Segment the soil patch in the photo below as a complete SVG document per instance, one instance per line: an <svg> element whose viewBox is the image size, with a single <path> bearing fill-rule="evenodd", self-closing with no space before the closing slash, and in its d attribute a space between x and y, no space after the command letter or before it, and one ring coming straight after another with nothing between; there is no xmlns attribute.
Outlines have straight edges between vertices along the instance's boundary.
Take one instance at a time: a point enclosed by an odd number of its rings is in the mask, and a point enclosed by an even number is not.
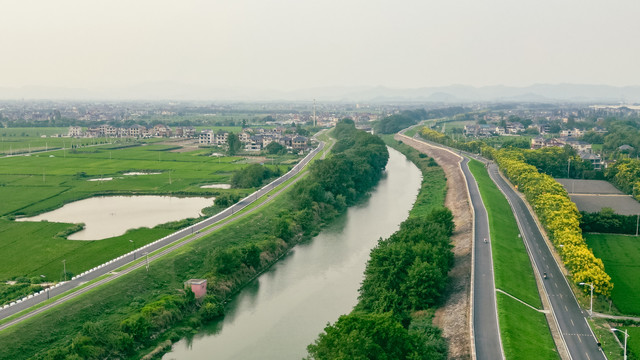
<svg viewBox="0 0 640 360"><path fill-rule="evenodd" d="M447 179L447 192L445 202L445 206L453 212L456 229L451 239L454 249L455 264L449 275L449 282L447 298L445 304L435 311L434 324L443 330L443 335L449 346L449 359L470 359L470 330L469 326L470 306L470 300L472 233L472 218L466 186L463 175L458 164L461 158L451 153L415 139L396 134L395 139L404 143L433 158L443 168Z"/></svg>

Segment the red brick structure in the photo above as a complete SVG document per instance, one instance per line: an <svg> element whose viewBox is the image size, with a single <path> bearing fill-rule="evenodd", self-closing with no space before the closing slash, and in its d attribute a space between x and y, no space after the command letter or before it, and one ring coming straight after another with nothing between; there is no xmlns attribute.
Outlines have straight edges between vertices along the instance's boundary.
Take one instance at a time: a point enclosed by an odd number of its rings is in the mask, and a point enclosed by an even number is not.
<svg viewBox="0 0 640 360"><path fill-rule="evenodd" d="M191 279L186 282L185 283L185 287L187 287L191 289L191 290L194 294L196 299L202 298L202 297L206 296L207 290L207 280L205 279Z"/></svg>

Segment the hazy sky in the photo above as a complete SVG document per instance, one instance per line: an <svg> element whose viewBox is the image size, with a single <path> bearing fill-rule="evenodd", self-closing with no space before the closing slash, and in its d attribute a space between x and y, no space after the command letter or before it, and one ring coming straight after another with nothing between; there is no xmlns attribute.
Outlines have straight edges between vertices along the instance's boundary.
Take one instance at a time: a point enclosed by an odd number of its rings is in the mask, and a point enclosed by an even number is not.
<svg viewBox="0 0 640 360"><path fill-rule="evenodd" d="M128 86L148 82L171 81L217 88L244 87L289 90L322 86L381 86L408 88L457 84L522 86L538 83L579 83L618 85L640 85L640 20L640 0L325 0L215 0L205 1L115 0L103 1L81 0L0 0L0 87L43 86L95 88Z"/></svg>

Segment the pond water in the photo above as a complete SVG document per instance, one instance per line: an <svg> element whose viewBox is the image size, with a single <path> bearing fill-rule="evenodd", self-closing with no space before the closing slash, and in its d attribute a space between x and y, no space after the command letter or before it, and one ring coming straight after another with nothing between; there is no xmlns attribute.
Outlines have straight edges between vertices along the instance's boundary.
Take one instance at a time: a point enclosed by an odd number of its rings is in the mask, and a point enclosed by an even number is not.
<svg viewBox="0 0 640 360"><path fill-rule="evenodd" d="M128 172L123 174L123 175L128 176L138 176L149 175L153 175L162 174L159 172Z"/></svg>
<svg viewBox="0 0 640 360"><path fill-rule="evenodd" d="M369 199L362 204L349 209L346 214L310 241L297 246L283 259L241 291L229 304L224 320L208 325L193 337L179 341L163 359L240 359L244 360L261 359L300 359L306 355L306 346L313 342L328 322L335 322L340 315L348 313L357 302L358 291L370 251L381 237L386 238L398 229L400 223L406 219L421 185L421 172L398 151L389 149L390 157L386 176L373 191Z"/></svg>
<svg viewBox="0 0 640 360"><path fill-rule="evenodd" d="M213 198L196 197L184 198L164 196L110 196L108 197L96 197L82 200L67 204L61 208L33 217L16 219L16 221L40 221L45 220L53 222L78 223L85 223L85 229L70 235L67 239L74 240L99 240L121 235L130 229L145 227L152 227L163 223L201 216L201 209L213 205Z"/></svg>
<svg viewBox="0 0 640 360"><path fill-rule="evenodd" d="M204 188L208 188L225 189L230 189L232 185L228 184L210 184L208 185L203 185L199 187Z"/></svg>

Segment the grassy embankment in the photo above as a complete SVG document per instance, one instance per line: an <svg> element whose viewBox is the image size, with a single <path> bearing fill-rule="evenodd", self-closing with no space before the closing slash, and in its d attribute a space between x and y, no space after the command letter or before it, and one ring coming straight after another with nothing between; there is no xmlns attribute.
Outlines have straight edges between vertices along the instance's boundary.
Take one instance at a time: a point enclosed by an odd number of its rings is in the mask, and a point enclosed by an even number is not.
<svg viewBox="0 0 640 360"><path fill-rule="evenodd" d="M490 178L483 164L472 159L468 164L478 184L484 204L488 213L491 236L491 241L496 287L538 309L542 307L530 261L523 242L518 236L519 232L518 226L507 200ZM508 359L545 359L558 358L554 343L544 314L533 309L501 293L497 293L497 300L500 329L505 354Z"/></svg>
<svg viewBox="0 0 640 360"><path fill-rule="evenodd" d="M429 214L432 210L444 207L444 202L446 194L446 178L443 171L433 159L421 153L412 147L394 140L393 135L383 135L381 137L387 145L399 151L415 164L421 171L423 176L422 185L417 198L410 212L410 217L423 216Z"/></svg>
<svg viewBox="0 0 640 360"><path fill-rule="evenodd" d="M0 358L29 358L51 345L57 345L65 343L81 329L84 322L101 320L114 322L140 310L141 306L152 301L169 289L180 291L183 287L183 281L189 278L203 276L202 272L210 268L210 255L218 249L258 242L268 237L272 227L272 222L279 212L287 208L285 197L279 197L268 206L201 239L196 241L165 257L151 264L150 272L140 269L125 277L115 280L108 285L88 293L57 308L8 329L0 333ZM198 324L187 324L182 328L190 328ZM180 330L166 336L174 338ZM83 322L78 322L81 317Z"/></svg>
<svg viewBox="0 0 640 360"><path fill-rule="evenodd" d="M640 278L637 276L640 265L640 237L612 234L598 234L586 233L585 236L587 245L593 250L595 256L602 260L607 271L615 285L612 291L611 297L618 310L623 314L632 315L640 315ZM598 307L594 302L594 310L597 311L608 309L608 304L602 303L598 303Z"/></svg>
<svg viewBox="0 0 640 360"><path fill-rule="evenodd" d="M281 228L274 226L282 224L280 216L291 208L291 197L286 195L273 199L269 205L152 263L150 273L140 269L125 277L115 280L107 286L101 287L45 313L0 333L0 357L27 358L34 356L41 357L43 349L57 349L54 351L70 351L83 352L85 348L74 347L77 341L86 342L89 338L81 336L80 332L90 332L97 326L107 326L108 332L114 332L124 319L139 319L140 315L152 316L156 330L159 322L164 320L144 311L150 306L182 292L184 279L208 277L210 281L208 288L219 300L229 296L255 275L257 270L246 268L230 275L221 275L215 271L225 264L217 262L221 253L231 254L234 249L251 249L256 246L264 251L260 254L259 262L267 267L300 239L313 235L314 231L297 235L288 244L274 237L273 232ZM160 328L159 336L151 341L145 336L142 349L135 344L135 355L124 356L137 358L151 350L154 345L169 339L174 341L200 325L201 312L173 319L166 318L172 325L168 328ZM105 338L111 348L122 348L128 355L133 349L125 342L115 346L113 338ZM135 331L128 328L123 331Z"/></svg>
<svg viewBox="0 0 640 360"><path fill-rule="evenodd" d="M0 262L0 281L20 277L35 278L47 281L58 281L62 279L62 260L66 260L67 271L76 274L130 251L132 246L129 240L133 240L137 248L166 235L174 230L198 219L193 219L151 229L143 228L129 231L124 235L97 241L70 241L63 238L73 224L38 222L15 222L8 219L17 214L32 215L58 207L65 203L98 195L136 194L217 196L222 193L233 193L243 197L249 190L202 189L201 184L229 183L232 172L247 165L238 163L241 157L210 157L211 149L197 149L185 152L173 152L175 147L165 145L125 146L112 144L69 151L54 151L44 154L14 157L0 159L0 196L3 200L0 209L0 231L0 250L5 256L5 261ZM13 299L7 285L2 285L0 303ZM126 172L151 172L160 174L125 176ZM289 162L294 156L278 156L274 162ZM206 215L216 212L221 208L214 206L205 210ZM89 179L111 177L112 181L88 181ZM25 295L31 292L25 287L17 296ZM289 166L281 166L283 172ZM25 261L26 254L30 260Z"/></svg>
<svg viewBox="0 0 640 360"><path fill-rule="evenodd" d="M586 244L593 250L595 255L602 260L607 271L615 285L612 291L611 297L615 307L612 312L630 315L640 316L640 280L637 276L640 260L640 237L614 234L603 234L585 233ZM620 346L613 338L613 334L609 331L609 325L603 320L597 320L593 328L602 343L605 351L610 359L622 358ZM640 327L621 327L617 328L629 330L628 351L631 356L640 357ZM605 312L609 310L609 304L605 301L594 299L594 311ZM622 343L625 337L618 333L618 337ZM608 349L604 347L605 342L609 344ZM599 333L597 329L602 329Z"/></svg>

